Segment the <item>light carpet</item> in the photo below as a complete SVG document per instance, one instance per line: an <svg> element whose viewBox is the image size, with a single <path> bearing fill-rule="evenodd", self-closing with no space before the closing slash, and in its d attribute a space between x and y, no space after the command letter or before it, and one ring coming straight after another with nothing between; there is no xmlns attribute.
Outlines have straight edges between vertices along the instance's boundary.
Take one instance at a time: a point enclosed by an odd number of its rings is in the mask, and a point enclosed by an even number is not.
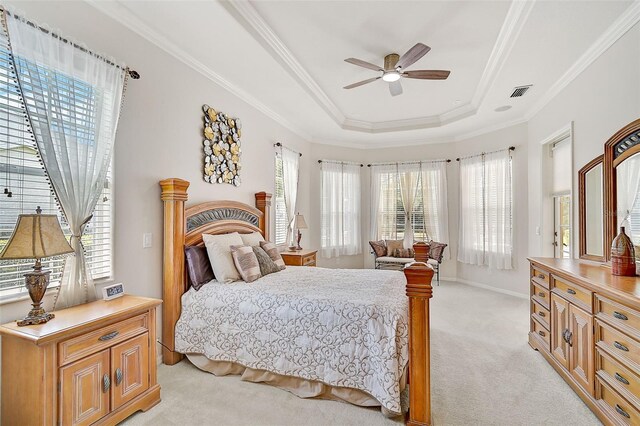
<svg viewBox="0 0 640 426"><path fill-rule="evenodd" d="M529 304L527 300L453 282L443 282L435 290L431 304L432 392L433 419L435 425L599 425L599 421L545 360L526 343L529 324ZM400 425L403 421L384 418L379 409L357 407L346 403L298 398L290 393L267 385L243 382L236 376L217 377L196 369L186 360L174 366L159 366L158 379L162 387L162 402L147 412L133 415L124 424L131 425Z"/></svg>

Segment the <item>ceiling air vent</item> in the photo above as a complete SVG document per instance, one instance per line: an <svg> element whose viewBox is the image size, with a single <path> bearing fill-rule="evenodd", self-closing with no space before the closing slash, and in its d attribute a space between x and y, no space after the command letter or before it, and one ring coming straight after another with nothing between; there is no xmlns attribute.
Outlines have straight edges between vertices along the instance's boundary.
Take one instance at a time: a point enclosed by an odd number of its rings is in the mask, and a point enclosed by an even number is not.
<svg viewBox="0 0 640 426"><path fill-rule="evenodd" d="M521 86L515 87L513 91L510 96L510 98L522 97L532 86L533 85L524 85L526 86Z"/></svg>

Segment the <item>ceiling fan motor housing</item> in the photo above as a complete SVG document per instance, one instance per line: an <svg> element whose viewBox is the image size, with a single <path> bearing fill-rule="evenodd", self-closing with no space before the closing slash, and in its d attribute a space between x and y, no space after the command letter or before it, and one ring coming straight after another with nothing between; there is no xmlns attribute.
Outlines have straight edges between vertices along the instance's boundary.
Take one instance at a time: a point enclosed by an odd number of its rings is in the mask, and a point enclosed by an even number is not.
<svg viewBox="0 0 640 426"><path fill-rule="evenodd" d="M399 60L400 56L398 54L392 53L393 54L386 55L384 59L384 70L387 71L395 71L396 65Z"/></svg>

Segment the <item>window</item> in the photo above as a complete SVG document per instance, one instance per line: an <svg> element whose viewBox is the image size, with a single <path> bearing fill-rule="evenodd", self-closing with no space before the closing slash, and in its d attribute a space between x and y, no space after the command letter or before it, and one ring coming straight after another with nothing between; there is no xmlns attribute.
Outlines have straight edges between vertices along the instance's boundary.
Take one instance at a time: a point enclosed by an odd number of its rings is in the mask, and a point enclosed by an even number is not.
<svg viewBox="0 0 640 426"><path fill-rule="evenodd" d="M343 255L355 255L361 253L360 206L361 199L360 195L361 187L360 179L361 165L338 162L322 161L321 166L321 240L322 256L328 258Z"/></svg>
<svg viewBox="0 0 640 426"><path fill-rule="evenodd" d="M45 214L58 214L65 235L70 238L70 232L58 207L42 166L39 162L38 152L25 117L25 111L16 82L11 70L11 60L6 40L3 36L0 40L0 244L0 251L4 248L14 228L19 214L35 212L36 207L40 206ZM112 198L111 169L107 177L107 182L90 222L86 226L82 241L86 249L87 259L94 279L110 278L112 274ZM25 291L23 274L32 269L33 261L2 261L0 265L0 294L8 297ZM60 280L64 259L44 260L42 265L51 272L50 282L55 285ZM91 90L79 80L65 88L73 90L87 95L86 103L90 105ZM25 97L29 96L29 87L23 87ZM3 193L5 189L12 193L10 197Z"/></svg>
<svg viewBox="0 0 640 426"><path fill-rule="evenodd" d="M506 150L460 160L460 205L458 258L460 262L479 265L486 265L498 269L511 269L513 248L512 233L512 179L510 151Z"/></svg>
<svg viewBox="0 0 640 426"><path fill-rule="evenodd" d="M275 191L274 200L275 206L275 234L274 241L276 245L281 245L286 243L288 222L284 194L284 188L283 165L282 157L280 154L276 154L275 159Z"/></svg>

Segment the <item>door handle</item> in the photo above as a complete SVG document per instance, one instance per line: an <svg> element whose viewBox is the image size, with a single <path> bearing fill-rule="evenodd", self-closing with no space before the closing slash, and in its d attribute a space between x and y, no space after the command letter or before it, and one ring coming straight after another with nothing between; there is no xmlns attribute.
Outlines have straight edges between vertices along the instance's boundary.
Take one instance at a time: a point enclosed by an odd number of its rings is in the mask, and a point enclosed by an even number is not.
<svg viewBox="0 0 640 426"><path fill-rule="evenodd" d="M121 369L120 368L116 368L115 375L115 383L117 387L122 381L123 377L123 373Z"/></svg>
<svg viewBox="0 0 640 426"><path fill-rule="evenodd" d="M109 390L111 383L111 381L108 374L105 374L103 377L103 384L102 382L103 392L105 393Z"/></svg>

